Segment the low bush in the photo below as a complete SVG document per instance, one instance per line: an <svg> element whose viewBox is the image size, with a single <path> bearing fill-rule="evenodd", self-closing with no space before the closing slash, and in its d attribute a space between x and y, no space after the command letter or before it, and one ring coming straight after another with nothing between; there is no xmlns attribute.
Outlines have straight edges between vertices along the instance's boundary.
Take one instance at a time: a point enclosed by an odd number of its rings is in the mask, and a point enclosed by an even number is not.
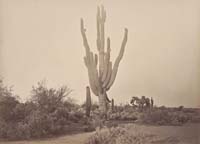
<svg viewBox="0 0 200 144"><path fill-rule="evenodd" d="M133 107L125 105L126 106L116 106L114 112L112 112L110 111L108 115L108 119L111 120L127 121L133 121L137 120L139 116L139 112L137 110L133 109Z"/></svg>
<svg viewBox="0 0 200 144"><path fill-rule="evenodd" d="M148 144L153 140L151 135L145 134L136 130L129 130L129 128L125 127L111 127L113 128L108 128L100 129L96 130L95 134L94 134L87 140L86 144Z"/></svg>
<svg viewBox="0 0 200 144"><path fill-rule="evenodd" d="M140 116L140 121L144 124L161 125L182 125L186 123L191 121L191 118L194 117L187 114L182 111L176 110L178 111L167 109L166 107L165 109L161 108L156 108L152 110L147 112L143 113L141 117Z"/></svg>

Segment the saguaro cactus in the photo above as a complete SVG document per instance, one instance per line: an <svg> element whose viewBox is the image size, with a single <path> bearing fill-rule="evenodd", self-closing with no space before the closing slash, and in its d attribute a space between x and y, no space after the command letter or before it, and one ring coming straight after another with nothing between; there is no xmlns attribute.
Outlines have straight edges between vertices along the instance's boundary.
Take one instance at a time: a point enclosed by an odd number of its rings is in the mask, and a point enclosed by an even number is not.
<svg viewBox="0 0 200 144"><path fill-rule="evenodd" d="M91 102L91 98L90 89L88 85L86 88L86 116L89 117L90 117L91 105L92 105Z"/></svg>
<svg viewBox="0 0 200 144"><path fill-rule="evenodd" d="M151 102L151 108L155 107L154 106L154 101L152 97L151 98L150 102L151 100L150 104Z"/></svg>
<svg viewBox="0 0 200 144"><path fill-rule="evenodd" d="M111 102L111 109L113 113L114 111L114 99L112 99Z"/></svg>
<svg viewBox="0 0 200 144"><path fill-rule="evenodd" d="M105 52L105 39L104 26L106 19L106 13L103 6L102 7L98 7L97 14L97 38L96 43L97 45L98 55L93 53L90 49L90 47L87 40L86 34L86 30L84 27L84 22L82 18L81 21L81 32L83 40L83 44L85 48L86 54L85 58L84 56L84 61L86 66L88 70L89 81L92 92L99 98L99 108L101 112L101 114L106 115L107 111L108 104L110 101L107 96L107 92L113 84L115 80L120 62L124 54L125 48L127 41L128 34L128 30L125 28L124 36L119 54L115 61L113 66L112 67L112 62L110 60L110 54L111 50L110 45L110 39L108 36L107 41L107 49Z"/></svg>

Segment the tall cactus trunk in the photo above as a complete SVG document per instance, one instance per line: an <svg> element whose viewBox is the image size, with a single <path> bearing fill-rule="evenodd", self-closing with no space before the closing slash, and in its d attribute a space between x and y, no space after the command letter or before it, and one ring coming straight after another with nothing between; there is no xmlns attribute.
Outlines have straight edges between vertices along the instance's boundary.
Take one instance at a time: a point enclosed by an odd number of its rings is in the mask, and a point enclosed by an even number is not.
<svg viewBox="0 0 200 144"><path fill-rule="evenodd" d="M106 99L106 94L104 93L100 93L98 97L99 99L99 104L100 116L101 118L106 119L107 118L108 104L107 97Z"/></svg>
<svg viewBox="0 0 200 144"><path fill-rule="evenodd" d="M90 117L91 105L91 98L90 89L88 85L86 88L86 116L89 117Z"/></svg>
<svg viewBox="0 0 200 144"><path fill-rule="evenodd" d="M114 99L112 99L111 104L111 109L113 113L114 111Z"/></svg>

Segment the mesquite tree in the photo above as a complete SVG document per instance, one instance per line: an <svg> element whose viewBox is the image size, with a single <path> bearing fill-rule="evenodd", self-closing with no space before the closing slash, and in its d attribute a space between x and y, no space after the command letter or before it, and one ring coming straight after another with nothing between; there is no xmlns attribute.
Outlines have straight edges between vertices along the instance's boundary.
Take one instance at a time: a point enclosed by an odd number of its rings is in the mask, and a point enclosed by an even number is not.
<svg viewBox="0 0 200 144"><path fill-rule="evenodd" d="M124 36L119 54L116 59L113 66L110 58L110 54L111 50L110 45L110 39L108 36L107 41L107 50L105 47L105 31L104 33L105 26L104 26L106 19L106 13L103 6L102 7L98 7L97 14L97 38L96 42L98 53L98 55L93 53L90 49L90 47L87 40L86 34L86 30L84 27L84 22L82 18L81 21L81 32L83 40L83 44L85 48L86 54L85 58L84 56L84 61L86 66L88 70L89 81L92 92L97 96L98 96L99 102L99 108L102 115L102 116L106 116L108 105L110 101L107 96L107 92L113 84L115 80L120 62L122 58L124 53L128 35L128 30L125 28Z"/></svg>

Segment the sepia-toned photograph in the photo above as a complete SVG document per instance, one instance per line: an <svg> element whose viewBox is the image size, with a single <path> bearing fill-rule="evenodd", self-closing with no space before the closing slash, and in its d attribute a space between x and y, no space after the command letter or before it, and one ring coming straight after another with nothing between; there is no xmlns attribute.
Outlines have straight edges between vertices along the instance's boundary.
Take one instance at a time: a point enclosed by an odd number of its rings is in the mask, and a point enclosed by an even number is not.
<svg viewBox="0 0 200 144"><path fill-rule="evenodd" d="M200 0L195 0L0 0L0 144L200 144Z"/></svg>

